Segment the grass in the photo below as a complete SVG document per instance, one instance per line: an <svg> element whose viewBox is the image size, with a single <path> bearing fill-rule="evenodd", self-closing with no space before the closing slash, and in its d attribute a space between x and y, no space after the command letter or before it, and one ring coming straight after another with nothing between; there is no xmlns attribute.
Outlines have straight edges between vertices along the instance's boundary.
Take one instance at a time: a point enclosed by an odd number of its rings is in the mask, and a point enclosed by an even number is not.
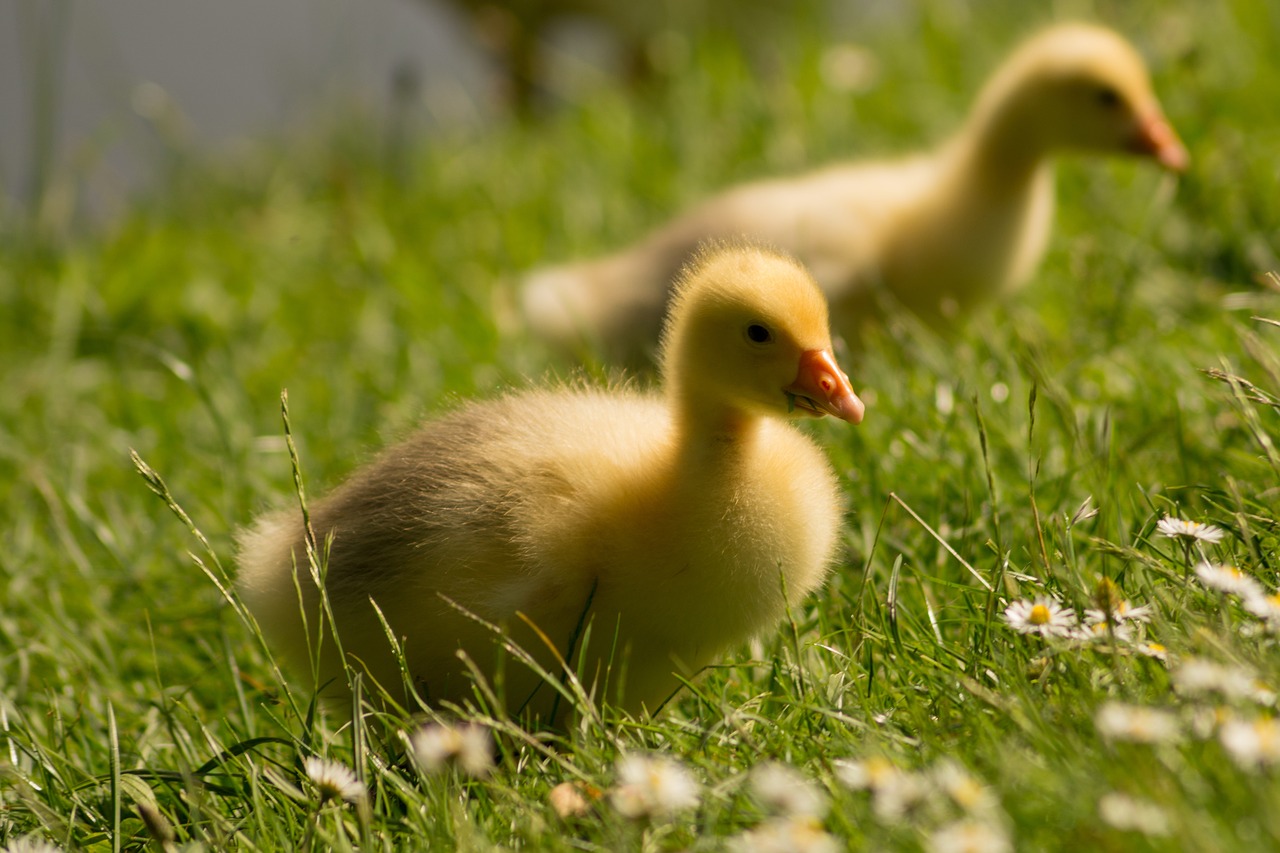
<svg viewBox="0 0 1280 853"><path fill-rule="evenodd" d="M6 506L0 577L0 843L35 835L70 849L112 850L198 843L209 849L714 849L767 819L748 773L766 759L795 767L831 800L822 828L853 849L916 849L965 811L937 789L908 809L842 782L841 760L882 760L915 775L959 763L997 802L981 816L1026 849L1263 849L1280 843L1280 786L1274 765L1241 766L1222 744L1230 720L1270 719L1274 697L1201 695L1174 688L1181 665L1198 658L1246 668L1261 687L1280 689L1276 636L1234 596L1209 590L1189 572L1200 557L1239 566L1270 590L1278 586L1280 333L1280 297L1260 276L1280 267L1280 196L1275 191L1280 118L1260 105L1280 102L1280 20L1264 1L1215 4L1078 4L1133 35L1151 60L1165 107L1193 153L1193 169L1177 182L1132 162L1065 163L1059 174L1061 212L1051 251L1031 287L942 341L903 322L889 329L852 372L870 407L862 427L815 424L847 492L846 548L827 587L774 632L735 654L653 721L587 720L559 739L535 738L494 716L497 767L484 779L420 772L406 757L407 719L379 719L353 730L314 712L300 684L281 679L260 642L217 588L233 565L232 533L264 508L293 500L293 473L279 414L285 387L303 480L313 495L448 402L570 370L532 342L502 332L503 289L519 269L619 245L716 186L838 158L901 150L945 133L1008 43L1037 21L1030 6L929 3L873 31L806 25L776 35L771 71L754 70L733 47L708 37L677 72L640 97L604 90L536 124L442 132L388 161L376 116L301 140L267 141L232 163L201 163L176 151L170 180L117 221L91 233L12 215L0 231L0 490ZM1045 593L1082 612L1104 578L1155 612L1144 636L1169 650L1164 663L1117 642L1083 646L1013 633L999 616L1010 601ZM563 780L610 790L619 755L653 750L680 759L703 785L700 806L646 821L624 817L604 799L585 817L558 819L547 796ZM874 49L880 83L857 97L822 84L821 54L832 31ZM1178 740L1147 745L1101 735L1094 718L1107 701L1167 709L1177 718ZM352 766L370 793L359 805L321 796L302 768L313 754ZM1099 802L1117 791L1156 805L1168 834L1120 829L1100 817ZM1154 529L1166 513L1222 527L1226 539L1186 550Z"/></svg>

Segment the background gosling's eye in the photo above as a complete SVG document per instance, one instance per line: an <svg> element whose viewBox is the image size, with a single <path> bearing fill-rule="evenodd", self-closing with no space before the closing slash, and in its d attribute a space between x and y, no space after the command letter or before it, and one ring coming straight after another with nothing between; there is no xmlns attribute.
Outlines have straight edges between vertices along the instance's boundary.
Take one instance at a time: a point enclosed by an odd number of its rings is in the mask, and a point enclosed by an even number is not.
<svg viewBox="0 0 1280 853"><path fill-rule="evenodd" d="M1109 86L1100 86L1095 93L1095 98L1100 105L1109 109L1119 106L1121 102L1121 98L1117 90Z"/></svg>
<svg viewBox="0 0 1280 853"><path fill-rule="evenodd" d="M757 323L752 323L746 327L746 335L749 340L754 343L761 344L770 342L773 338L773 334L767 326Z"/></svg>

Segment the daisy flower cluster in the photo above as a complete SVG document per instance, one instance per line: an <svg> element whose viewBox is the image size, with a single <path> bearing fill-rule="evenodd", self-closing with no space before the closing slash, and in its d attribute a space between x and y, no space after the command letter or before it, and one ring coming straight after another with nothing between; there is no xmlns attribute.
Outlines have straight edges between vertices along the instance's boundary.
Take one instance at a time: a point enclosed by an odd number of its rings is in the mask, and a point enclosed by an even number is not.
<svg viewBox="0 0 1280 853"><path fill-rule="evenodd" d="M1280 724L1271 716L1278 697L1251 669L1235 664L1223 664L1199 658L1186 660L1173 674L1174 688L1179 695L1193 702L1190 728L1197 737L1206 738L1216 736L1228 756L1239 768L1250 771L1280 764Z"/></svg>
<svg viewBox="0 0 1280 853"><path fill-rule="evenodd" d="M408 735L402 734L413 762L427 775L438 773L455 766L462 774L475 778L486 776L493 767L491 734L486 727L474 724L451 725L445 724L429 724ZM338 761L308 755L303 761L303 770L321 806L330 802L345 802L355 804L360 811L369 808L369 789L352 768ZM275 782L294 798L303 799L308 797L307 793L278 777Z"/></svg>
<svg viewBox="0 0 1280 853"><path fill-rule="evenodd" d="M757 826L732 838L728 847L742 853L768 853L790 851L797 853L834 853L844 848L837 840L823 829L822 821L829 808L829 800L825 791L794 768L780 763L768 762L754 767L749 776L749 785L753 798L767 813L767 818Z"/></svg>
<svg viewBox="0 0 1280 853"><path fill-rule="evenodd" d="M1180 695L1193 698L1208 697L1218 698L1229 702L1243 700L1265 705L1273 705L1276 699L1275 694L1264 686L1253 671L1242 666L1231 664L1222 664L1202 658L1189 658L1172 673L1174 688Z"/></svg>
<svg viewBox="0 0 1280 853"><path fill-rule="evenodd" d="M700 802L701 786L688 768L674 758L657 755L629 754L619 759L616 766L617 784L610 794L610 801L617 812L630 819L650 819L667 817L684 810L695 808Z"/></svg>
<svg viewBox="0 0 1280 853"><path fill-rule="evenodd" d="M837 853L845 848L836 838L823 830L820 820L800 816L782 816L773 818L754 828L729 839L728 849L741 853Z"/></svg>
<svg viewBox="0 0 1280 853"><path fill-rule="evenodd" d="M1196 566L1194 575L1205 588L1221 593L1240 604L1243 609L1258 619L1267 630L1273 632L1280 631L1280 592L1266 589L1258 579L1233 565L1211 563L1206 561Z"/></svg>
<svg viewBox="0 0 1280 853"><path fill-rule="evenodd" d="M1007 827L1007 818L995 793L961 765L953 761L943 760L921 771L904 770L880 756L864 760L840 760L835 763L836 776L848 789L870 793L873 814L883 823L894 826L910 818L926 832L926 849L935 853L958 853L965 850L974 853L1007 853L1014 849Z"/></svg>
<svg viewBox="0 0 1280 853"><path fill-rule="evenodd" d="M1005 814L995 793L958 763L946 759L922 771L907 771L879 757L865 760L839 759L834 765L836 781L846 789L869 794L875 819L889 826L909 826L920 831L930 852L971 851L975 853L1007 853L1013 849ZM823 827L832 806L827 788L794 767L770 760L756 766L743 778L743 789L761 811L757 824L727 839L726 848L741 853L832 853L845 848L842 842ZM704 792L691 770L675 758L665 755L633 753L621 756L616 765L614 786L605 793L581 781L564 782L550 789L548 804L560 819L584 818L605 803L624 818L647 823L667 819L700 806Z"/></svg>
<svg viewBox="0 0 1280 853"><path fill-rule="evenodd" d="M1177 743L1189 739L1217 739L1228 758L1244 771L1280 765L1280 725L1271 716L1278 697L1251 669L1236 663L1223 663L1200 657L1191 657L1172 663L1171 686L1179 701L1164 708L1109 701L1100 706L1093 717L1096 730L1107 743L1128 743L1152 746ZM1201 559L1191 571L1196 583L1257 618L1272 633L1280 629L1280 594L1266 588L1257 578L1237 566ZM1136 800L1121 792L1111 792L1098 803L1099 815L1110 826L1156 836L1170 833L1168 816L1152 803ZM1140 630L1149 618L1148 607L1132 608L1111 582L1103 581L1094 597L1100 608L1086 612L1085 627L1134 625ZM1167 516L1156 523L1157 534L1182 542L1189 557L1193 547L1218 544L1226 537L1222 529L1209 524ZM1041 602L1050 615L1037 614L1042 625L1036 627L1026 605L1006 613L1006 621L1017 630L1049 636L1070 636L1069 619L1051 599ZM1135 650L1167 661L1167 651L1153 642L1135 644Z"/></svg>
<svg viewBox="0 0 1280 853"><path fill-rule="evenodd" d="M1171 833L1171 822L1168 814L1160 806L1148 800L1117 791L1113 791L1101 796L1097 806L1099 816L1105 824L1117 830L1137 832L1150 837L1165 837Z"/></svg>
<svg viewBox="0 0 1280 853"><path fill-rule="evenodd" d="M1108 701L1099 708L1094 719L1097 730L1104 739L1113 742L1119 741L1146 744L1156 744L1174 742L1183 738L1182 722L1174 711L1163 708L1132 705L1115 701Z"/></svg>
<svg viewBox="0 0 1280 853"><path fill-rule="evenodd" d="M615 767L616 784L606 793L580 781L562 782L550 790L547 803L561 819L579 818L590 814L598 804L607 802L617 814L634 821L652 822L670 818L699 806L702 798L702 787L690 769L678 760L666 755L632 753L621 756ZM797 770L786 765L769 762L755 767L747 777L751 797L765 810L765 819L756 826L729 839L727 848L745 853L834 853L843 846L823 828L822 821L830 806L824 790Z"/></svg>
<svg viewBox="0 0 1280 853"><path fill-rule="evenodd" d="M765 760L740 777L706 788L687 764L668 754L624 751L615 763L612 784L595 787L583 776L552 786L545 797L548 810L563 821L614 815L645 831L699 808L705 798L732 796L739 790L756 806L745 810L747 826L725 840L725 848L740 853L835 853L845 845L826 828L835 790L864 794L875 823L912 834L923 849L932 853L1007 853L1015 849L1011 821L996 793L957 761L945 759L919 770L908 770L880 757L835 760L832 778L817 780L788 764ZM1177 750L1195 742L1216 742L1223 756L1246 772L1280 769L1280 722L1271 716L1278 697L1249 667L1197 657L1172 658L1163 646L1146 638L1154 606L1129 600L1114 580L1101 578L1082 605L1071 606L1048 592L1008 602L1000 617L1010 631L1039 638L1062 649L1100 647L1109 653L1139 655L1158 659L1169 667L1169 694L1164 704L1136 704L1112 698L1094 709L1091 724L1107 750ZM462 778L483 779L494 771L493 733L482 724L429 723L402 736L412 763L426 776L451 772ZM1280 593L1269 590L1259 579L1234 566L1187 559L1188 578L1280 634ZM1178 815L1127 791L1102 789L1095 805L1098 821L1115 830L1159 838L1173 836ZM321 803L355 803L367 808L369 791L354 771L337 762L308 757L303 764L313 792L295 792ZM1166 516L1156 524L1157 531L1190 549L1223 541L1225 533L1213 526ZM1091 509L1088 501L1076 515Z"/></svg>
<svg viewBox="0 0 1280 853"><path fill-rule="evenodd" d="M1216 737L1231 760L1244 770L1251 770L1280 764L1280 725L1269 713L1257 714L1257 707L1272 708L1277 700L1275 692L1266 687L1251 670L1235 664L1223 664L1201 658L1191 658L1182 662L1171 674L1174 692L1186 703L1180 707L1152 707L1109 701L1100 706L1093 719L1100 736L1110 743L1129 743L1153 746L1180 742L1189 738L1204 740ZM1239 706L1253 706L1249 711L1238 711Z"/></svg>
<svg viewBox="0 0 1280 853"><path fill-rule="evenodd" d="M1151 620L1152 610L1150 605L1136 606L1126 599L1113 581L1103 577L1095 589L1092 602L1097 606L1084 610L1083 619L1078 619L1074 609L1066 606L1051 596L1042 595L1030 600L1015 600L1006 607L1002 619L1013 630L1024 634L1068 640L1087 644L1095 641L1134 645L1135 650L1142 654L1163 659L1166 654L1162 646L1143 642L1144 627Z"/></svg>
<svg viewBox="0 0 1280 853"><path fill-rule="evenodd" d="M1194 577L1203 588L1222 594L1227 600L1237 602L1242 609L1258 619L1264 629L1273 633L1280 632L1280 591L1269 589L1257 578L1238 566L1201 559L1193 568ZM1157 532L1164 536L1179 540L1188 547L1201 543L1217 544L1225 538L1224 530L1215 526L1166 516L1157 523Z"/></svg>

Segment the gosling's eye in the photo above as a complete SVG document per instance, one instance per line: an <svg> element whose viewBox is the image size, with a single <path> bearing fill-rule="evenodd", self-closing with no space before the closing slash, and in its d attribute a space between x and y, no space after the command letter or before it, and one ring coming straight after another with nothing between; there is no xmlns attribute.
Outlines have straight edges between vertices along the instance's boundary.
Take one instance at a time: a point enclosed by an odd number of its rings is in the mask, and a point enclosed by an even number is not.
<svg viewBox="0 0 1280 853"><path fill-rule="evenodd" d="M745 328L746 336L752 342L758 344L763 344L773 341L773 332L766 326L759 323L752 323Z"/></svg>
<svg viewBox="0 0 1280 853"><path fill-rule="evenodd" d="M1098 103L1104 107L1110 109L1120 106L1121 98L1117 90L1109 86L1101 86L1095 92L1095 97Z"/></svg>

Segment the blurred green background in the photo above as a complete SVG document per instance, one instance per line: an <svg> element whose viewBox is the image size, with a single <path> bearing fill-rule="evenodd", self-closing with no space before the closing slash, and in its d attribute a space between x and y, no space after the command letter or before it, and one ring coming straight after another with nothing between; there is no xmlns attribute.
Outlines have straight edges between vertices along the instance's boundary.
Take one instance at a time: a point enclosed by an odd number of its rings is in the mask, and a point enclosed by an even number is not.
<svg viewBox="0 0 1280 853"><path fill-rule="evenodd" d="M1241 638L1209 599L1186 599L1175 567L1141 559L1154 517L1169 511L1250 531L1222 553L1275 584L1274 410L1264 393L1213 381L1202 369L1223 368L1280 393L1274 331L1251 317L1280 318L1280 298L1264 274L1280 268L1280 6L1269 1L809 3L689 4L675 26L655 23L678 4L649 4L644 20L609 23L633 4L592 4L580 57L556 48L521 108L510 103L497 59L485 58L460 120L404 80L376 98L354 97L223 147L172 129L180 102L153 111L152 177L97 211L82 191L100 159L54 160L30 193L11 180L0 233L0 491L5 507L0 559L0 741L7 743L0 839L39 829L76 844L145 843L139 823L113 824L95 781L108 771L111 719L128 763L175 770L200 766L215 748L259 734L308 732L306 722L275 717L273 676L258 647L187 553L212 559L134 472L132 449L156 470L229 568L234 530L265 508L289 502L293 481L280 427L279 392L287 388L306 484L314 495L429 414L471 396L606 365L567 365L518 332L510 288L530 266L616 249L719 187L845 159L907 152L932 145L958 126L983 79L1022 35L1051 20L1097 19L1128 35L1148 59L1165 110L1191 152L1191 170L1176 179L1135 161L1063 162L1058 174L1059 218L1047 259L1026 290L941 339L906 323L894 327L849 371L870 412L857 430L816 423L849 496L848 548L826 593L799 616L804 654L771 637L762 652L800 667L810 685L848 679L845 710L868 730L787 709L773 748L815 768L828 753L887 749L910 736L924 755L957 754L1000 789L1024 849L1149 843L1096 826L1089 797L1134 772L1090 736L1089 711L1103 695L1165 696L1168 679L1130 662L1075 666L1053 693L1026 671L1030 653L1001 631L950 554L889 496L897 495L983 572L1002 564L1036 576L1080 607L1099 576L1118 578L1163 606L1162 643L1253 661L1268 678L1280 671L1270 644ZM1280 838L1275 778L1225 776L1209 746L1195 744L1175 759L1134 760L1145 771L1191 774L1152 788L1196 849L1255 849ZM1061 713L1061 731L957 699L956 675L988 669ZM471 805L480 837L511 846L536 822L544 782L514 773L502 783L533 806ZM457 6L450 19L484 51L508 49L503 20ZM631 735L700 750L696 726L719 724L690 701L668 728ZM746 667L710 680L730 704L776 686L779 676ZM832 828L852 842L914 849L920 841L854 819ZM223 830L183 821L177 783L154 796L188 836L214 845ZM726 804L671 843L732 832L742 818ZM272 826L264 816L247 833L265 847L296 845L302 822ZM255 781L205 807L242 826ZM751 763L753 752L722 744L705 754L706 774ZM1085 533L1060 524L1090 494L1102 512ZM846 672L810 658L817 637L849 652ZM903 574L895 615L882 608L889 578ZM404 825L379 811L387 839L404 843ZM891 736L867 721L886 712L900 722ZM609 846L612 830L583 830L591 844Z"/></svg>

